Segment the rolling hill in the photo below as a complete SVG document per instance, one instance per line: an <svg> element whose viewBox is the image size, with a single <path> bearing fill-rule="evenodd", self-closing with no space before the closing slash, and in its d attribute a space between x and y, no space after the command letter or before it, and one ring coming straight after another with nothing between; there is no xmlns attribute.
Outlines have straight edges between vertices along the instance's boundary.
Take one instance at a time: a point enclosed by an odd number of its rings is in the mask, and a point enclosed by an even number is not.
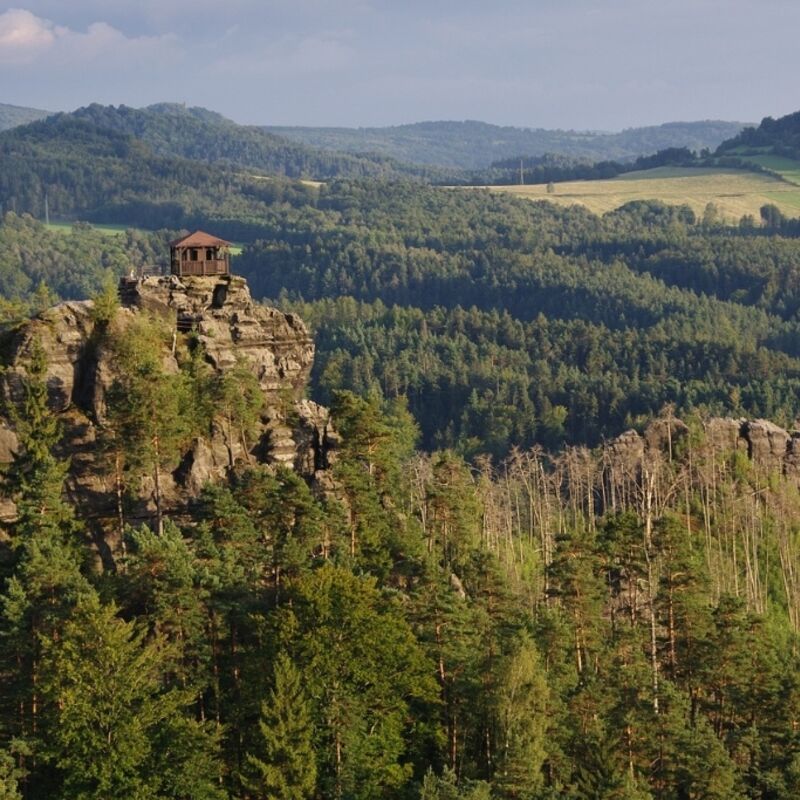
<svg viewBox="0 0 800 800"><path fill-rule="evenodd" d="M58 114L41 121L0 133L0 208L43 218L46 197L51 218L113 223L153 229L210 226L227 238L239 240L255 234L273 204L308 204L316 188L281 177L256 176L242 168L156 154L147 143L127 133L101 126L78 115Z"/></svg>
<svg viewBox="0 0 800 800"><path fill-rule="evenodd" d="M0 131L6 130L38 120L49 116L51 112L38 109L0 103Z"/></svg>
<svg viewBox="0 0 800 800"><path fill-rule="evenodd" d="M255 127L239 125L219 114L200 107L186 107L180 104L163 103L139 109L123 106L105 106L94 104L73 112L70 116L98 127L129 135L145 143L155 155L190 159L207 163L241 167L271 175L324 180L336 177L356 177L402 175L418 176L431 171L403 164L384 156L362 156L345 153L335 153L298 143Z"/></svg>
<svg viewBox="0 0 800 800"><path fill-rule="evenodd" d="M743 123L722 121L674 122L656 126L629 129L616 133L502 127L478 121L436 121L380 128L266 127L267 131L310 146L349 152L373 152L407 162L463 169L483 169L500 159L556 153L593 160L630 159L671 147L687 147L693 150L713 149L743 129Z"/></svg>
<svg viewBox="0 0 800 800"><path fill-rule="evenodd" d="M676 205L687 204L699 215L711 202L725 221L734 222L746 214L758 218L764 205L773 205L786 217L800 217L800 111L777 119L765 118L758 127L749 127L722 143L712 155L694 159L691 165L670 166L632 171L607 180L575 180L556 183L549 191L545 183L491 187L496 190L532 199L547 199L560 204L579 204L596 213L605 213L632 201L657 200Z"/></svg>

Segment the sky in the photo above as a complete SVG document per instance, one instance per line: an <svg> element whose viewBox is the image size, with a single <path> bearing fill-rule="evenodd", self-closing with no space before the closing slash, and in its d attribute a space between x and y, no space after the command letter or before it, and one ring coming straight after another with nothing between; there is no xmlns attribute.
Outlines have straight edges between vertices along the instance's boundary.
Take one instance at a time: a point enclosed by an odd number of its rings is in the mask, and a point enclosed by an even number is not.
<svg viewBox="0 0 800 800"><path fill-rule="evenodd" d="M476 119L501 125L612 131L670 121L716 119L756 122L800 109L800 46L800 2L793 0L196 0L0 0L0 102L53 110L70 110L91 103L138 106L167 101L207 107L241 123L271 125L384 126L425 120Z"/></svg>

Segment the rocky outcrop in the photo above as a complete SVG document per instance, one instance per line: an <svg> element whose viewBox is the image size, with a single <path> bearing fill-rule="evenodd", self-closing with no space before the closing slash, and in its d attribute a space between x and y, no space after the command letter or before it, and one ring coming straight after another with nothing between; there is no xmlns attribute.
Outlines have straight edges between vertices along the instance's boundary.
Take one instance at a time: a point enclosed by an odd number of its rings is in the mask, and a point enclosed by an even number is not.
<svg viewBox="0 0 800 800"><path fill-rule="evenodd" d="M759 419L710 418L703 423L704 447L722 455L738 451L744 453L755 465L766 473L777 473L798 481L800 486L800 431L788 432L771 421ZM604 448L606 464L618 472L622 470L631 475L639 468L646 457L651 459L658 454L668 456L671 447L679 447L682 440L690 431L681 420L657 418L641 434L630 430L607 442Z"/></svg>
<svg viewBox="0 0 800 800"><path fill-rule="evenodd" d="M216 370L223 371L236 365L237 361L243 359L251 366L267 396L271 398L288 390L296 397L301 393L307 381L313 361L313 342L304 324L297 316L253 302L245 278L229 275L216 277L150 277L135 281L125 281L122 292L126 305L132 309L153 311L174 319L177 331L186 332L193 331L203 345L209 361Z"/></svg>
<svg viewBox="0 0 800 800"><path fill-rule="evenodd" d="M786 453L783 462L783 473L789 478L796 481L800 487L800 432L794 430L790 435L786 448Z"/></svg>
<svg viewBox="0 0 800 800"><path fill-rule="evenodd" d="M236 276L176 278L164 276L122 281L120 291L123 304L110 324L117 336L140 314L159 314L174 327L174 344L162 354L166 371L179 370L175 355L183 336L191 335L202 347L206 360L218 374L244 364L257 379L266 400L256 436L244 445L239 437L229 442L223 429L214 426L208 436L192 441L173 473L162 477L162 492L172 513L179 513L208 483L226 480L232 469L254 464L283 465L296 470L314 484L325 487L330 483L326 474L338 442L326 409L302 397L313 363L314 343L300 318L253 302L245 280ZM7 401L18 401L22 396L24 374L37 345L46 352L48 393L51 407L60 414L65 434L64 449L72 461L68 489L74 500L100 520L115 515L116 486L98 450L98 433L106 416L106 394L116 375L112 355L95 325L92 301L61 303L27 323L6 343L5 370L0 381L0 390ZM153 509L153 489L144 478L131 512L133 517L147 520ZM18 444L11 423L7 420L0 422L0 463L9 463ZM6 519L14 512L0 508Z"/></svg>
<svg viewBox="0 0 800 800"><path fill-rule="evenodd" d="M786 458L788 445L791 438L789 433L772 422L760 419L746 421L742 426L740 436L746 443L748 455L753 462L762 466L769 471L783 471L784 462Z"/></svg>
<svg viewBox="0 0 800 800"><path fill-rule="evenodd" d="M720 418L713 418L704 423L704 432L709 443L715 450L720 452L740 450L748 451L747 441L742 437L742 429L746 422L746 419Z"/></svg>
<svg viewBox="0 0 800 800"><path fill-rule="evenodd" d="M82 405L87 402L86 383L92 368L86 363L94 326L91 301L62 303L46 311L26 324L16 335L11 343L2 384L4 400L20 400L22 392L22 380L36 344L40 345L45 352L48 366L47 381L51 404L56 411L63 412L75 404Z"/></svg>

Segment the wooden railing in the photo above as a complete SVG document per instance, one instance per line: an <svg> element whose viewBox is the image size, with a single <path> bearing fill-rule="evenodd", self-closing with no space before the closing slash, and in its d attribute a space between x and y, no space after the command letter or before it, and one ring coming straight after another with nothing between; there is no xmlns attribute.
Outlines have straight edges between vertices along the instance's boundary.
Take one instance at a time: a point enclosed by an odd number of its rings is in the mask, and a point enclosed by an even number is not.
<svg viewBox="0 0 800 800"><path fill-rule="evenodd" d="M177 261L173 261L171 271L179 276L208 276L228 274L229 270L229 263L227 259L217 259L215 260L205 260L191 261L187 260Z"/></svg>
<svg viewBox="0 0 800 800"><path fill-rule="evenodd" d="M154 264L150 265L142 265L131 269L129 276L130 279L139 279L147 277L158 276L164 274L164 269L162 265L158 264Z"/></svg>

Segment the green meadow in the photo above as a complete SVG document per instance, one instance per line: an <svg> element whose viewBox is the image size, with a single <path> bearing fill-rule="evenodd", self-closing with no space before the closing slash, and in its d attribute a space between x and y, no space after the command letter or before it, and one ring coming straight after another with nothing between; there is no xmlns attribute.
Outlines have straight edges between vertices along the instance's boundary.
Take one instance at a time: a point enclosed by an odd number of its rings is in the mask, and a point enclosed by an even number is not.
<svg viewBox="0 0 800 800"><path fill-rule="evenodd" d="M108 224L90 224L91 229L110 236L121 235L131 228L129 226ZM68 235L72 235L74 223L70 221L49 222L44 226L51 231Z"/></svg>
<svg viewBox="0 0 800 800"><path fill-rule="evenodd" d="M132 226L108 224L93 224L90 225L91 229L104 235L113 236L123 235L127 230L133 230L144 231L144 229L138 228ZM45 225L48 230L66 235L72 235L74 222L62 221L59 222L52 222ZM236 256L241 254L244 246L244 243L233 243L230 249L230 254Z"/></svg>
<svg viewBox="0 0 800 800"><path fill-rule="evenodd" d="M760 155L748 156L745 160L770 170L778 174L785 180L800 186L800 162L789 158L768 154Z"/></svg>

